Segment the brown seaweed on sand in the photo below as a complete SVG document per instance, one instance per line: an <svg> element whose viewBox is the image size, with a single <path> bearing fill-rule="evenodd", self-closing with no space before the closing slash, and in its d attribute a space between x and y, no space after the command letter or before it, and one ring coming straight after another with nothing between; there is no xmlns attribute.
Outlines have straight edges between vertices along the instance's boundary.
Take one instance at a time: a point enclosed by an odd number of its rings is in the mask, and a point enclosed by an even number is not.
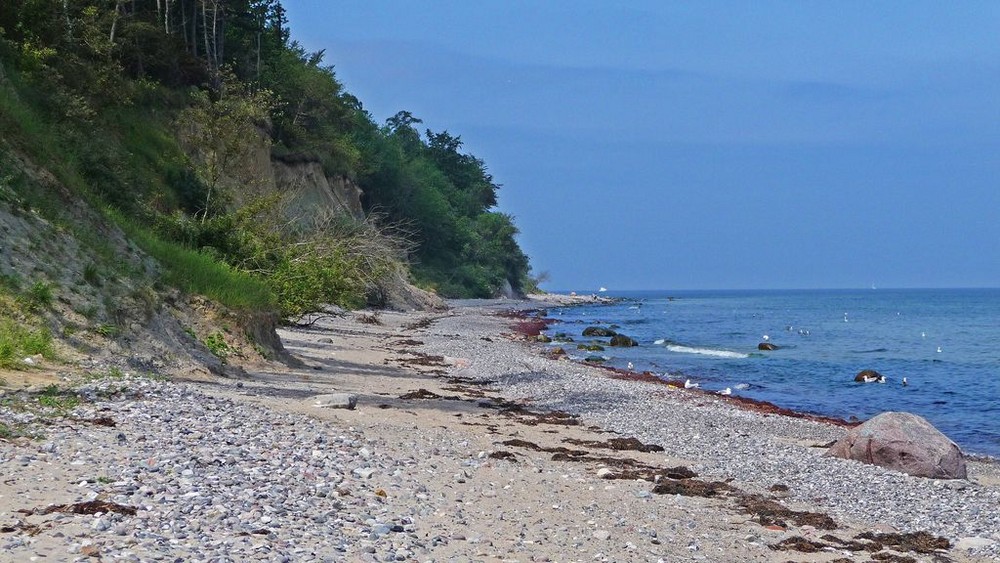
<svg viewBox="0 0 1000 563"><path fill-rule="evenodd" d="M865 532L855 536L855 540L845 540L829 534L823 535L819 541L796 536L790 537L768 547L774 550L788 550L809 553L832 550L863 551L869 552L872 561L885 561L893 563L916 563L916 558L897 554L911 552L923 554L934 554L935 560L943 562L951 560L941 553L951 547L949 541L945 538L934 536L927 532L921 532L902 534L879 534ZM888 549L898 553L884 551Z"/></svg>
<svg viewBox="0 0 1000 563"><path fill-rule="evenodd" d="M91 515L101 513L108 513L113 512L133 516L137 513L137 508L112 502L97 500L69 504L50 505L44 508L21 512L28 514L48 514L56 512Z"/></svg>
<svg viewBox="0 0 1000 563"><path fill-rule="evenodd" d="M461 398L457 396L443 396L423 388L419 389L399 396L399 398L404 400L427 399L459 400Z"/></svg>
<svg viewBox="0 0 1000 563"><path fill-rule="evenodd" d="M837 525L833 519L826 514L792 510L773 500L765 498L759 495L744 495L738 502L739 506L747 513L753 515L753 520L764 526L773 525L787 527L786 521L792 521L796 526L810 525L817 529L830 530L836 529Z"/></svg>
<svg viewBox="0 0 1000 563"><path fill-rule="evenodd" d="M726 483L715 481L708 482L695 479L686 479L684 480L662 480L653 487L652 491L654 494L671 495L679 494L685 496L712 497L734 490L731 486Z"/></svg>
<svg viewBox="0 0 1000 563"><path fill-rule="evenodd" d="M601 441L579 440L571 438L564 439L565 442L585 447L611 449L617 451L664 452L664 447L654 444L645 444L633 437L625 437L623 438L612 438L605 441Z"/></svg>

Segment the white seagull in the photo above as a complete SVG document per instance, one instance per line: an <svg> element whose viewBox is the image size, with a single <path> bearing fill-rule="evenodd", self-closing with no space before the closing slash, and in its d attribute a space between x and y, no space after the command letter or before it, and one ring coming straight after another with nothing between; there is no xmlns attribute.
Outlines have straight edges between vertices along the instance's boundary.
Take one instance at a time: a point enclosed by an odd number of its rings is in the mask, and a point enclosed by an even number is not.
<svg viewBox="0 0 1000 563"><path fill-rule="evenodd" d="M718 392L721 395L726 396L731 395L732 391L729 387L726 387L726 388Z"/></svg>
<svg viewBox="0 0 1000 563"><path fill-rule="evenodd" d="M908 382L906 377L903 377L902 380L902 385L904 386L908 386Z"/></svg>
<svg viewBox="0 0 1000 563"><path fill-rule="evenodd" d="M696 383L692 383L690 379L687 379L684 385L685 389L698 388L700 384Z"/></svg>
<svg viewBox="0 0 1000 563"><path fill-rule="evenodd" d="M634 367L633 363L632 362L628 362L627 367L628 371L633 371Z"/></svg>

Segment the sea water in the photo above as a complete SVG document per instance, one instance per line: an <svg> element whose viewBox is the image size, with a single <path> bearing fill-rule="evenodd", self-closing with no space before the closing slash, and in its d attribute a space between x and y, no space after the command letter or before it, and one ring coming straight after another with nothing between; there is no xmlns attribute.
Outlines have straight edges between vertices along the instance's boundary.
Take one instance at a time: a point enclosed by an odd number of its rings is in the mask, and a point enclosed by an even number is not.
<svg viewBox="0 0 1000 563"><path fill-rule="evenodd" d="M548 329L549 336L563 331L576 340L573 344L558 343L577 359L603 354L607 365L624 369L631 362L635 371L650 371L666 380L690 380L709 392L730 388L732 394L767 401L801 412L864 420L884 411L907 411L923 416L967 452L1000 457L1000 289L866 290L608 292L600 295L619 298L616 302L587 304L549 310L549 316L559 321ZM602 352L579 351L574 344L604 341L581 336L584 327L611 326L640 343L636 348L607 348ZM856 383L853 377L863 369L874 369L885 376L886 383ZM779 347L775 351L758 351L758 344L766 341Z"/></svg>

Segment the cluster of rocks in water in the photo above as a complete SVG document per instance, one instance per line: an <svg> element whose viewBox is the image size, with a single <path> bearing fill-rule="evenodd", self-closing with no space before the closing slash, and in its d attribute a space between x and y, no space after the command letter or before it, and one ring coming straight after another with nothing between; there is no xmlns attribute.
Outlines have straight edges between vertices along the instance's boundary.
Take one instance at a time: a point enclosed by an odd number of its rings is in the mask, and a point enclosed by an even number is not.
<svg viewBox="0 0 1000 563"><path fill-rule="evenodd" d="M617 332L611 328L607 328L596 326L591 326L584 329L580 335L590 339L588 342L577 344L576 349L591 352L601 352L605 350L605 346L616 347L631 347L638 346L638 342L629 336ZM564 332L558 332L550 336L543 334L538 334L536 340L543 343L575 343L574 337ZM609 359L601 355L590 355L584 358L584 362L599 364ZM561 347L555 347L548 352L553 356L562 356L566 355L565 349ZM596 338L610 338L606 341L593 340Z"/></svg>

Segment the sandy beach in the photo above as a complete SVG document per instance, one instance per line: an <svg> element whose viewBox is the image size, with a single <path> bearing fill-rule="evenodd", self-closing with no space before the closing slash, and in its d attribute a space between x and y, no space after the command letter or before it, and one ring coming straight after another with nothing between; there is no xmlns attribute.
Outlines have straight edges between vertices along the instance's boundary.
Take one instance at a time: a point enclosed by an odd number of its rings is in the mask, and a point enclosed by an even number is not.
<svg viewBox="0 0 1000 563"><path fill-rule="evenodd" d="M347 312L322 318L311 326L280 330L285 348L304 363L303 367L248 366L246 378L222 378L193 374L164 379L124 373L75 384L80 401L55 417L11 407L27 397L13 385L4 389L0 420L20 433L0 441L0 561L27 561L983 561L1000 559L1000 472L995 464L971 459L967 482L921 479L857 463L822 457L823 447L843 434L845 428L819 421L755 412L717 395L636 380L611 371L551 357L511 327L521 320L512 312L570 303L584 297L542 297L531 301L454 302L448 311L435 313ZM354 409L317 407L316 396L347 393L357 397Z"/></svg>

